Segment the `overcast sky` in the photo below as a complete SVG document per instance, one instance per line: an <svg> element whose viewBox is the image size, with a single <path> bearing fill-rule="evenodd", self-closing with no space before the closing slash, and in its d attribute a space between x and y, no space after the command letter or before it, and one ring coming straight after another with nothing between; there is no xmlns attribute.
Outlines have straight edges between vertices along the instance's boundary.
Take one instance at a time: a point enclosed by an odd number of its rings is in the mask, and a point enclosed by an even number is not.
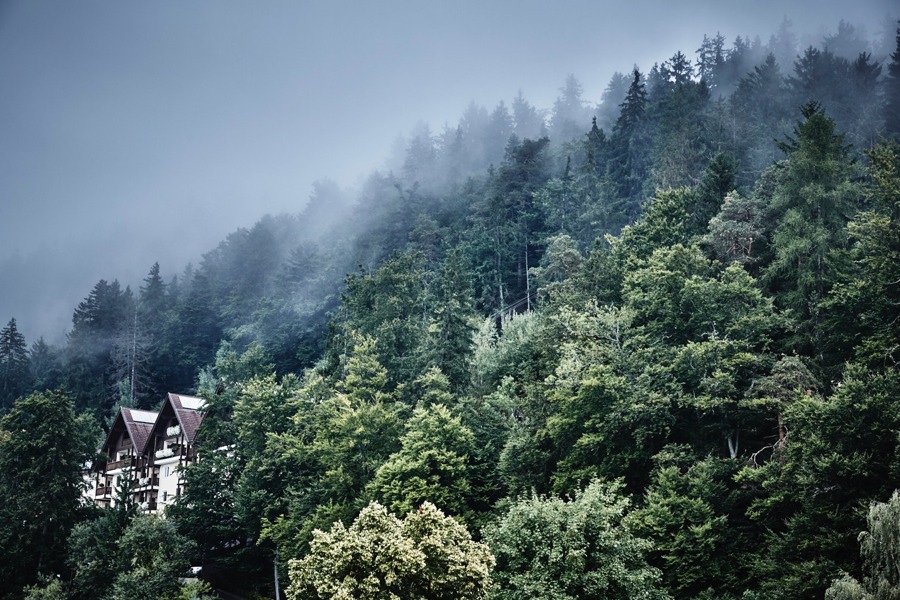
<svg viewBox="0 0 900 600"><path fill-rule="evenodd" d="M887 14L898 14L895 0L845 2L756 0L604 1L309 1L186 1L0 0L0 326L16 315L30 342L38 332L56 338L67 326L73 308L100 277L137 283L158 260L167 279L239 226L251 226L262 214L300 211L316 179L331 178L346 186L384 163L395 137L423 120L436 131L457 119L471 100L492 108L501 99L508 103L519 89L536 106L549 109L568 72L579 77L587 99L596 102L614 70L627 71L635 62L644 70L680 49L692 57L704 34L724 33L730 42L736 34L769 36L785 16L794 22L796 32L816 42L842 18L877 33ZM40 322L34 307L43 307L47 322ZM46 264L66 266L60 275Z"/></svg>

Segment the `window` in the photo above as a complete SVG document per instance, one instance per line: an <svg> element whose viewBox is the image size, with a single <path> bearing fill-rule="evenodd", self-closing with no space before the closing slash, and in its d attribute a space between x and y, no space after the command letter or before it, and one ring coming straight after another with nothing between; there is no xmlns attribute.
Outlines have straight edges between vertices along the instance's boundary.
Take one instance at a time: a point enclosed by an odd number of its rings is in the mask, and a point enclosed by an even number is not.
<svg viewBox="0 0 900 600"><path fill-rule="evenodd" d="M165 489L163 492L162 499L163 502L166 502L168 498L168 493Z"/></svg>
<svg viewBox="0 0 900 600"><path fill-rule="evenodd" d="M165 477L169 477L170 475L170 466L165 466L164 469L164 475Z"/></svg>

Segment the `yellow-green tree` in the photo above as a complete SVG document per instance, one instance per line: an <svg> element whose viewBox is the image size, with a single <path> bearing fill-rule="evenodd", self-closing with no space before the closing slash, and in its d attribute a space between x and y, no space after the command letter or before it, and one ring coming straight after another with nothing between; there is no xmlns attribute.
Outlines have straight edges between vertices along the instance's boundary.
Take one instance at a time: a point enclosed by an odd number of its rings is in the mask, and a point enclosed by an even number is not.
<svg viewBox="0 0 900 600"><path fill-rule="evenodd" d="M485 598L491 582L490 573L494 560L486 545L473 541L466 528L427 502L401 520L389 513L385 507L373 502L363 510L349 527L336 522L328 532L315 530L309 553L303 558L290 561L289 571L291 583L287 590L287 600L335 599L356 600L456 600Z"/></svg>

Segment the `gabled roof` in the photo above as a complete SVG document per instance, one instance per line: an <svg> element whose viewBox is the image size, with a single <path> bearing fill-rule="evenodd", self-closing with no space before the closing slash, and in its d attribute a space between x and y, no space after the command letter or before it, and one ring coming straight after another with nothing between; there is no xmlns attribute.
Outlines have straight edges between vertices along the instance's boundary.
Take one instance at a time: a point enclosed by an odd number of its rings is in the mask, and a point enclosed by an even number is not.
<svg viewBox="0 0 900 600"><path fill-rule="evenodd" d="M137 453L142 453L158 416L156 412L133 409L125 407L121 407L118 412L102 449L108 451L114 433L122 429L126 431Z"/></svg>
<svg viewBox="0 0 900 600"><path fill-rule="evenodd" d="M205 401L198 397L169 393L163 403L145 440L145 444L151 444L154 434L162 436L173 415L177 420L188 443L193 443L198 429L202 421L204 414ZM146 453L148 449L142 445L142 452Z"/></svg>
<svg viewBox="0 0 900 600"><path fill-rule="evenodd" d="M167 402L171 403L183 432L189 443L193 443L198 429L202 421L204 414L205 402L202 398L191 396L168 393Z"/></svg>
<svg viewBox="0 0 900 600"><path fill-rule="evenodd" d="M180 405L181 408L196 410L203 410L205 406L205 400L199 397L169 393L168 396L173 402L173 404Z"/></svg>

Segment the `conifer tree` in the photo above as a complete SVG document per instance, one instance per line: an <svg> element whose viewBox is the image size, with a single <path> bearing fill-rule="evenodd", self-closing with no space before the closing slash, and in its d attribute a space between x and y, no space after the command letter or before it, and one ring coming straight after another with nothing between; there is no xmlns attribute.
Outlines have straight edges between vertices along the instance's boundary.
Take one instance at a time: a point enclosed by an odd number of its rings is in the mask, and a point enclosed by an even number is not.
<svg viewBox="0 0 900 600"><path fill-rule="evenodd" d="M885 80L885 96L886 100L885 109L885 134L897 141L900 141L900 26L896 31L897 35L896 40L896 48L891 55L891 61L888 65L887 72L887 76Z"/></svg>
<svg viewBox="0 0 900 600"><path fill-rule="evenodd" d="M0 332L0 409L8 407L22 394L29 388L28 354L24 336L18 330L16 321L13 317Z"/></svg>
<svg viewBox="0 0 900 600"><path fill-rule="evenodd" d="M795 135L780 145L789 158L777 175L778 181L770 211L778 224L772 233L773 261L764 270L764 277L782 309L790 311L800 327L793 346L799 350L822 356L821 303L834 282L839 250L847 245L847 223L862 199L862 187L854 181L855 169L849 158L843 135L835 133L835 122L827 117L817 103L809 103L802 108L804 119L795 129Z"/></svg>
<svg viewBox="0 0 900 600"><path fill-rule="evenodd" d="M39 392L60 387L62 376L61 350L46 343L43 337L39 337L32 345L29 351L29 369L33 389Z"/></svg>
<svg viewBox="0 0 900 600"><path fill-rule="evenodd" d="M439 368L447 377L453 390L462 390L469 382L469 363L472 353L472 341L476 326L476 313L474 307L474 296L471 273L466 262L466 255L458 248L450 252L441 267L435 283L435 297L433 313L428 329L428 339L425 345L426 362Z"/></svg>
<svg viewBox="0 0 900 600"><path fill-rule="evenodd" d="M629 219L636 218L643 196L643 186L647 168L647 144L642 135L642 127L647 105L647 92L638 68L634 68L630 86L614 128L611 143L610 177L617 183L619 197L628 203L626 213Z"/></svg>

